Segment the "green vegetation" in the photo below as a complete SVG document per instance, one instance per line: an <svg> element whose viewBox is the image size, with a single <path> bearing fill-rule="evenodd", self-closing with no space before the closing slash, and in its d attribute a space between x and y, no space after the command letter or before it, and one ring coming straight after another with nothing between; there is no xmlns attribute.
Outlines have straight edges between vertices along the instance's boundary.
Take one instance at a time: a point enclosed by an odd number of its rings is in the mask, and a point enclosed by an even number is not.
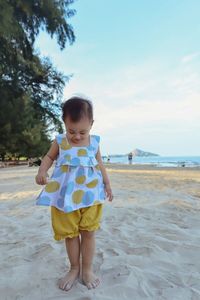
<svg viewBox="0 0 200 300"><path fill-rule="evenodd" d="M41 156L46 152L50 144L50 132L53 130L63 131L59 117L62 94L65 83L69 77L56 70L48 58L43 58L34 50L34 42L41 29L46 31L51 37L55 36L59 45L61 50L65 48L66 43L73 44L75 37L71 25L66 21L75 14L75 10L68 8L75 0L50 0L46 1L36 0L12 0L0 1L0 154L2 161L7 154L17 157L25 156L30 157Z"/></svg>

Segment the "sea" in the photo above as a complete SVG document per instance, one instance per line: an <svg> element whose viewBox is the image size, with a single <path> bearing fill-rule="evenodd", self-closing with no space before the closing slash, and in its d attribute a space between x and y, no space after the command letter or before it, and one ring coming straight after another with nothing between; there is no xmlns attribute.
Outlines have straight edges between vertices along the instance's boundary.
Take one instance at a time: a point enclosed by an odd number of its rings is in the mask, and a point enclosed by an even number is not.
<svg viewBox="0 0 200 300"><path fill-rule="evenodd" d="M152 156L144 157L134 156L132 160L132 164L151 165L153 165L157 167L200 167L200 156ZM125 164L129 164L128 157L127 155L111 155L109 156L104 156L103 159L104 162L117 163Z"/></svg>

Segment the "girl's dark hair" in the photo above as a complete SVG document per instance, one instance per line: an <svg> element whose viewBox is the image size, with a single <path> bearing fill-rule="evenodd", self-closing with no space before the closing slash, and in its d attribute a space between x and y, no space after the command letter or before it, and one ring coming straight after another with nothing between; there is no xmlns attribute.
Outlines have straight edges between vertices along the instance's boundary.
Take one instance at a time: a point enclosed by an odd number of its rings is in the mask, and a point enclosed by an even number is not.
<svg viewBox="0 0 200 300"><path fill-rule="evenodd" d="M62 118L64 122L67 116L68 117L70 118L72 122L76 122L80 121L83 117L85 117L89 118L90 121L93 121L93 109L92 104L90 101L80 97L73 97L63 103L62 108Z"/></svg>

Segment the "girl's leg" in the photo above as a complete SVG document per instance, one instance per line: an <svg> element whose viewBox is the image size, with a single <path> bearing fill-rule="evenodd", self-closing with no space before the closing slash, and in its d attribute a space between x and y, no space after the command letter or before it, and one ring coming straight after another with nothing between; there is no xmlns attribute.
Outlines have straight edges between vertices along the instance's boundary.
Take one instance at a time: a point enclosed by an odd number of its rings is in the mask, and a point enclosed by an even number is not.
<svg viewBox="0 0 200 300"><path fill-rule="evenodd" d="M73 284L78 277L79 277L80 269L80 239L78 235L77 237L71 238L66 238L65 241L66 248L70 263L70 270L64 277L60 279L59 283L59 287L62 289L67 291L70 290L73 285Z"/></svg>
<svg viewBox="0 0 200 300"><path fill-rule="evenodd" d="M95 251L95 231L88 231L82 230L81 233L81 244L82 264L82 279L88 288L89 289L96 288L99 284L100 282L98 278L94 275L92 267L93 259Z"/></svg>

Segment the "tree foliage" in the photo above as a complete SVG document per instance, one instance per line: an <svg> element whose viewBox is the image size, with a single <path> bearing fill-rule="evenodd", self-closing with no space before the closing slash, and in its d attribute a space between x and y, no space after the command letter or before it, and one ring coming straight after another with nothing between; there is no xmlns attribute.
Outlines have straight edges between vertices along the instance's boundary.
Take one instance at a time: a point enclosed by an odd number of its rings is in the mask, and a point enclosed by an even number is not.
<svg viewBox="0 0 200 300"><path fill-rule="evenodd" d="M34 48L34 43L41 29L46 31L52 37L56 37L61 50L65 48L67 41L70 45L74 42L75 38L73 30L67 20L75 14L74 10L69 8L74 1L68 0L0 0L0 153L2 157L8 152L15 155L37 156L43 154L49 145L49 130L53 128L61 131L61 124L59 118L59 112L63 88L69 77L63 75L61 72L57 71L48 58L41 58Z"/></svg>

